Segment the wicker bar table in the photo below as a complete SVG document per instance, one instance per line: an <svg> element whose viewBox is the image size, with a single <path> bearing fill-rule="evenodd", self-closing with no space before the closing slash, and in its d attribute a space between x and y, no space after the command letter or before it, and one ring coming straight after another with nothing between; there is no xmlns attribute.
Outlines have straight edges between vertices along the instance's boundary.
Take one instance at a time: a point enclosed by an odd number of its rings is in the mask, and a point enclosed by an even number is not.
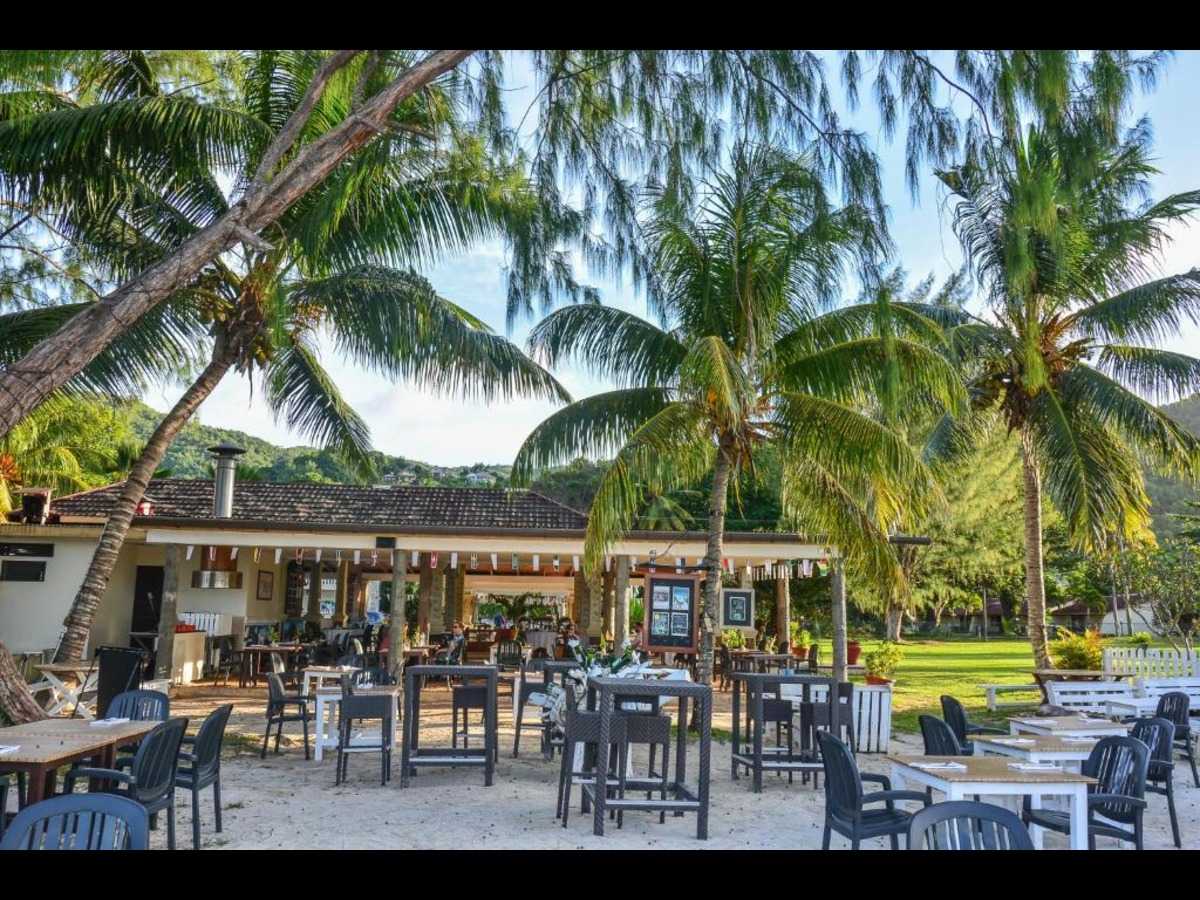
<svg viewBox="0 0 1200 900"><path fill-rule="evenodd" d="M795 753L789 748L764 748L763 743L764 715L764 699L769 692L781 685L802 685L801 708L811 703L810 690L813 686L824 686L836 698L836 683L833 678L810 675L782 675L777 673L735 672L730 676L733 681L731 775L735 781L739 776L739 768L747 768L753 775L753 791L761 794L763 771L778 771L807 773L820 772L823 766L814 740L802 732L800 751ZM802 727L828 725L834 734L839 734L838 709L840 703L831 703L828 715L831 721L818 723L802 721ZM742 696L745 691L745 722L742 715ZM744 725L748 744L743 746L742 731Z"/></svg>
<svg viewBox="0 0 1200 900"><path fill-rule="evenodd" d="M690 811L697 813L697 838L706 840L708 836L709 786L711 760L712 686L687 681L612 677L597 677L588 679L589 704L601 714L595 771L608 772L612 716L623 714L614 712L614 698L619 694L623 701L644 698L649 702L666 697L679 698L678 729L673 780L666 785L666 797L608 797L604 779L599 779L599 790L595 784L582 786L593 806L593 834L603 837L607 811L628 809L670 812L678 816ZM693 701L691 721L699 726L698 769L695 787L687 783L687 718L684 700Z"/></svg>
<svg viewBox="0 0 1200 900"><path fill-rule="evenodd" d="M497 666L483 665L418 665L405 668L403 735L400 787L405 789L418 766L483 766L485 771L485 786L492 786L497 748L497 705L498 671ZM453 747L423 748L419 745L421 689L426 680L439 678L476 680L483 679L486 683L486 699L484 711L484 744L482 748Z"/></svg>

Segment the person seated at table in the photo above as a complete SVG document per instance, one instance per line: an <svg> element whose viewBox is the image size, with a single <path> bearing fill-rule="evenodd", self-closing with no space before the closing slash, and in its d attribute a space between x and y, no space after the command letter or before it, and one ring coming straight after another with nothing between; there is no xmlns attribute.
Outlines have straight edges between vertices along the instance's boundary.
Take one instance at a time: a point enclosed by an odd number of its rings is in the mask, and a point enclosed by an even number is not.
<svg viewBox="0 0 1200 900"><path fill-rule="evenodd" d="M435 664L459 665L463 662L466 639L463 623L459 621L453 621L451 639L445 648L439 650L435 656Z"/></svg>

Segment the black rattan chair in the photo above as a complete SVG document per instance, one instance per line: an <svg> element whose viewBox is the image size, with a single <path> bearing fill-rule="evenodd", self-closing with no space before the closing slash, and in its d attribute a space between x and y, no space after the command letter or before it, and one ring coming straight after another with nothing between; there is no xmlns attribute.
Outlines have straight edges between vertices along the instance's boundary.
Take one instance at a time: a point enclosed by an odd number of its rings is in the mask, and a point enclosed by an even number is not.
<svg viewBox="0 0 1200 900"><path fill-rule="evenodd" d="M1130 736L1144 742L1150 751L1145 791L1166 796L1175 847L1181 848L1181 839L1175 803L1173 782L1174 760L1174 740L1175 726L1167 718L1138 718L1132 725Z"/></svg>
<svg viewBox="0 0 1200 900"><path fill-rule="evenodd" d="M1081 768L1081 774L1097 779L1097 784L1089 786L1088 805L1088 845L1094 850L1097 835L1133 843L1138 850L1143 849L1143 815L1147 805L1144 796L1150 751L1143 741L1131 737L1110 735L1099 739ZM1067 810L1033 809L1030 800L1025 798L1022 819L1026 825L1035 825L1064 834L1070 834L1070 818Z"/></svg>
<svg viewBox="0 0 1200 900"><path fill-rule="evenodd" d="M513 758L518 757L521 735L524 730L536 730L540 732L542 754L547 755L547 726L540 715L534 720L525 722L525 707L529 704L532 694L545 694L547 683L545 671L547 658L532 658L523 662L521 669L519 694L514 697L514 741ZM542 673L542 681L529 677L537 673Z"/></svg>
<svg viewBox="0 0 1200 900"><path fill-rule="evenodd" d="M340 784L347 779L348 758L354 752L379 752L381 756L381 784L385 785L391 777L391 762L395 724L393 717L393 696L382 693L369 694L352 692L354 685L344 678L342 695L339 707L339 732L335 784ZM378 736L373 733L374 726L369 724L363 729L363 723L378 721ZM356 727L360 733L355 735Z"/></svg>
<svg viewBox="0 0 1200 900"><path fill-rule="evenodd" d="M234 704L227 704L214 709L202 722L195 736L183 737L175 779L175 787L190 791L192 797L193 849L200 850L200 791L212 786L216 833L222 832L220 792L220 769L222 740Z"/></svg>
<svg viewBox="0 0 1200 900"><path fill-rule="evenodd" d="M988 803L966 800L946 801L931 805L913 814L908 833L908 850L1034 850L1034 845L1027 829L1016 814L1006 808Z"/></svg>
<svg viewBox="0 0 1200 900"><path fill-rule="evenodd" d="M165 810L167 815L168 849L175 849L175 826L174 807L175 779L182 739L188 723L187 718L175 717L159 724L143 738L128 770L82 767L70 771L67 777L65 793L73 792L75 780L83 778L97 779L110 783L102 791L121 794L141 804L151 816L151 829L158 812Z"/></svg>
<svg viewBox="0 0 1200 900"><path fill-rule="evenodd" d="M127 797L112 794L80 793L53 796L20 810L12 820L0 841L0 850L149 850L149 814L141 804Z"/></svg>
<svg viewBox="0 0 1200 900"><path fill-rule="evenodd" d="M899 849L897 836L908 833L912 813L896 807L896 801L912 801L928 804L926 793L906 790L892 790L889 777L859 771L850 748L840 739L828 731L817 731L816 736L820 749L825 777L825 817L822 849L828 851L833 831L851 840L853 849L858 849L862 839L888 836L892 849ZM879 783L883 790L864 792L863 782ZM882 803L883 808L869 808Z"/></svg>

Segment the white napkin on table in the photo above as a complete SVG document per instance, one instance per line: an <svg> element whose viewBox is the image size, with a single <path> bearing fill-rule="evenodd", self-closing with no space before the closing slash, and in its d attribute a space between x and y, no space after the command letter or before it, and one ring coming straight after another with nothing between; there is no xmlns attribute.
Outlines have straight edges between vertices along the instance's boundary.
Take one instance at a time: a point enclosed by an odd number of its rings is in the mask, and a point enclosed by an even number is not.
<svg viewBox="0 0 1200 900"><path fill-rule="evenodd" d="M1086 736L1063 736L1062 741L1069 743L1081 743L1092 744L1097 742L1099 738Z"/></svg>
<svg viewBox="0 0 1200 900"><path fill-rule="evenodd" d="M1063 770L1060 764L1049 763L1019 762L1017 763L1009 763L1008 767L1014 770L1036 772L1057 772Z"/></svg>
<svg viewBox="0 0 1200 900"><path fill-rule="evenodd" d="M19 750L19 745L0 745L0 755L11 753Z"/></svg>
<svg viewBox="0 0 1200 900"><path fill-rule="evenodd" d="M100 727L109 726L126 723L132 720L128 717L112 717L110 718L94 720L89 724L94 727Z"/></svg>
<svg viewBox="0 0 1200 900"><path fill-rule="evenodd" d="M939 762L915 762L911 764L913 767L925 770L941 770L964 771L967 769L967 765L960 763L951 761Z"/></svg>
<svg viewBox="0 0 1200 900"><path fill-rule="evenodd" d="M1006 738L998 737L984 739L984 743L988 742L1003 745L1018 745L1031 744L1035 743L1034 739L1030 738L1010 737Z"/></svg>

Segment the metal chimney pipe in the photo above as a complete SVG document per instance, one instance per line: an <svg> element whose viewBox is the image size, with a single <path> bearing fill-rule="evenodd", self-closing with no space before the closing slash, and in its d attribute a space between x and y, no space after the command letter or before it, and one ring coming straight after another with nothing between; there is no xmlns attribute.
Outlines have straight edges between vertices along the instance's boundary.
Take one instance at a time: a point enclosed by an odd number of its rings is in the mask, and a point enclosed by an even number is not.
<svg viewBox="0 0 1200 900"><path fill-rule="evenodd" d="M232 518L236 462L238 457L247 451L228 442L224 442L207 449L214 457L215 468L213 518Z"/></svg>

